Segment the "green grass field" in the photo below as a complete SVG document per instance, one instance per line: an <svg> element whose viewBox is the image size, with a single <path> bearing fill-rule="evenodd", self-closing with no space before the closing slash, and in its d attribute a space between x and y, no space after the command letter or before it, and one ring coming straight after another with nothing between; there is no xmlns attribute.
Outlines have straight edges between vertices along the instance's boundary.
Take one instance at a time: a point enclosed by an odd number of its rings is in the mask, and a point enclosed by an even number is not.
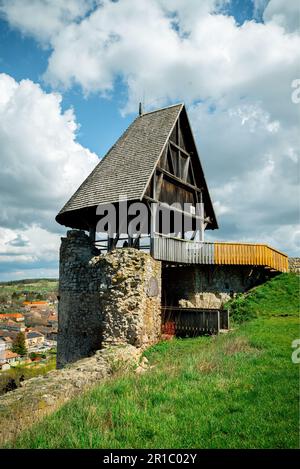
<svg viewBox="0 0 300 469"><path fill-rule="evenodd" d="M0 371L0 396L5 394L5 389L8 384L12 379L18 387L20 383L20 378L27 380L39 376L44 375L50 371L56 369L56 353L51 353L45 361L39 363L35 363L25 364L21 363L13 367L6 371Z"/></svg>
<svg viewBox="0 0 300 469"><path fill-rule="evenodd" d="M178 339L168 342L162 342L146 351L145 354L153 368L139 376L133 372L113 379L96 387L68 403L21 435L11 446L18 448L295 448L299 447L298 430L299 406L298 396L299 378L299 365L292 363L291 356L293 350L290 343L299 336L298 304L295 300L295 286L298 281L296 276L285 274L258 288L244 300L255 302L259 317L235 327L235 331L216 337L202 337L191 339ZM279 313L285 314L288 309L290 316L280 316ZM262 299L261 309L257 295ZM274 295L279 299L273 303ZM287 288L279 289L284 283Z"/></svg>
<svg viewBox="0 0 300 469"><path fill-rule="evenodd" d="M54 296L57 294L58 286L58 281L55 279L28 279L26 280L4 282L0 282L0 312L12 312L19 311L22 306L23 301L28 300L26 301L47 300L50 296Z"/></svg>
<svg viewBox="0 0 300 469"><path fill-rule="evenodd" d="M27 291L37 292L38 291L51 292L56 291L58 283L57 279L27 279L29 280L14 281L4 282L0 282L0 290L3 294L10 293Z"/></svg>

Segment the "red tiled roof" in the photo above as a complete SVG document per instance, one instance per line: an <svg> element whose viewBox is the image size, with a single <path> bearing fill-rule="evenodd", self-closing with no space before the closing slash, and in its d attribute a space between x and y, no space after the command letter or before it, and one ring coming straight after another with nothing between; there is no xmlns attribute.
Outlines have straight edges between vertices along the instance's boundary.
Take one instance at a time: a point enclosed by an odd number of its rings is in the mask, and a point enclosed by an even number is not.
<svg viewBox="0 0 300 469"><path fill-rule="evenodd" d="M20 313L7 313L3 314L0 314L0 320L3 319L13 319L24 318L24 315Z"/></svg>
<svg viewBox="0 0 300 469"><path fill-rule="evenodd" d="M13 352L9 350L8 350L4 352L4 357L3 357L4 359L17 358L19 355L18 354Z"/></svg>
<svg viewBox="0 0 300 469"><path fill-rule="evenodd" d="M46 305L49 303L46 301L25 301L24 300L23 305Z"/></svg>

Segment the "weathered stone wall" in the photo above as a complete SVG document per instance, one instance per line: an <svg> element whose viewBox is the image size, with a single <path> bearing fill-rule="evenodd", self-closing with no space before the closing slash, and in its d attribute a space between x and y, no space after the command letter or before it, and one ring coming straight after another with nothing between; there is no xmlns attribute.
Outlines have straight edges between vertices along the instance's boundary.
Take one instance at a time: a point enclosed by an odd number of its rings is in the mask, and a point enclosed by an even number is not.
<svg viewBox="0 0 300 469"><path fill-rule="evenodd" d="M161 264L153 259L149 254L130 248L114 251L106 255L99 255L98 251L85 233L81 231L72 230L67 233L67 238L63 238L60 252L59 319L57 357L58 367L91 355L98 349L111 345L130 344L140 348L156 342L160 338L161 322Z"/></svg>
<svg viewBox="0 0 300 469"><path fill-rule="evenodd" d="M101 347L102 333L102 316L99 307L99 294L97 290L97 283L94 270L89 263L90 259L99 253L89 238L83 231L72 230L67 232L67 238L62 238L60 253L59 292L58 317L57 364L60 367L66 364L88 356Z"/></svg>
<svg viewBox="0 0 300 469"><path fill-rule="evenodd" d="M295 273L300 274L300 258L298 257L293 257L295 258L290 258L288 259L289 265L289 271Z"/></svg>
<svg viewBox="0 0 300 469"><path fill-rule="evenodd" d="M98 273L97 277L99 281L100 308L103 316L103 331L102 346L115 345L128 343L137 347L146 346L159 341L161 326L161 263L153 259L150 255L132 248L127 248L120 250L113 251L105 256L94 257L91 262Z"/></svg>
<svg viewBox="0 0 300 469"><path fill-rule="evenodd" d="M211 308L219 308L234 294L243 292L252 287L257 281L259 273L246 266L198 266L163 267L163 300L165 304L170 305L188 307Z"/></svg>

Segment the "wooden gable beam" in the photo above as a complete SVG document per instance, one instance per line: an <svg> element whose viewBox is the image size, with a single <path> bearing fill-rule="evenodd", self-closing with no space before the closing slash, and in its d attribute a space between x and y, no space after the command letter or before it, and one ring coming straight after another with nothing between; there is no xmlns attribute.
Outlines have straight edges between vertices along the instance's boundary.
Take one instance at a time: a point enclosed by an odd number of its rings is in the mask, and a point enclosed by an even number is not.
<svg viewBox="0 0 300 469"><path fill-rule="evenodd" d="M179 145L174 142L171 140L169 140L169 144L178 150L186 156L190 157L190 153L189 153Z"/></svg>
<svg viewBox="0 0 300 469"><path fill-rule="evenodd" d="M169 143L168 142L167 156L169 163L171 171L171 172L175 174L175 170L172 156L171 148Z"/></svg>
<svg viewBox="0 0 300 469"><path fill-rule="evenodd" d="M196 185L196 181L193 168L193 164L191 162L190 166L192 177L193 185Z"/></svg>
<svg viewBox="0 0 300 469"><path fill-rule="evenodd" d="M184 179L186 183L187 181L187 180L189 169L191 164L190 163L190 157L187 157L185 162L183 175L183 179ZM195 182L194 180L193 182Z"/></svg>
<svg viewBox="0 0 300 469"><path fill-rule="evenodd" d="M161 171L161 173L157 175L156 187L155 198L159 199L159 198L161 191L163 180L163 174Z"/></svg>
<svg viewBox="0 0 300 469"><path fill-rule="evenodd" d="M160 159L160 163L161 167L166 167L167 157L168 149L168 145L166 145L164 150Z"/></svg>
<svg viewBox="0 0 300 469"><path fill-rule="evenodd" d="M189 183L178 177L166 170L158 166L156 169L161 173L162 173L165 175L169 178L175 181L181 185L194 191L202 193L201 192L202 188L199 188Z"/></svg>

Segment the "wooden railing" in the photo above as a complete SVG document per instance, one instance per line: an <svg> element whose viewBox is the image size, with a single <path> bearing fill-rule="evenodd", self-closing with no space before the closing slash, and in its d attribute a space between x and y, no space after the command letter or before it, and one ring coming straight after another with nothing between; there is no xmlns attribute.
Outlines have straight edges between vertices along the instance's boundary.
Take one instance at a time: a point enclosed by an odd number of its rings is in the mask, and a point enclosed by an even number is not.
<svg viewBox="0 0 300 469"><path fill-rule="evenodd" d="M151 241L151 253L155 259L181 263L198 264L214 264L214 247L213 243L201 243L192 241L184 240L177 238L156 235Z"/></svg>
<svg viewBox="0 0 300 469"><path fill-rule="evenodd" d="M215 242L198 242L160 235L157 235L151 239L151 253L155 259L160 260L179 263L196 264L238 265L264 266L282 272L288 272L288 256L281 252L273 248L263 244L239 243Z"/></svg>
<svg viewBox="0 0 300 469"><path fill-rule="evenodd" d="M278 271L284 272L288 272L288 256L281 252L267 245L261 244L239 243L232 243L216 242L214 245L214 252L215 264L224 264L247 265L267 266Z"/></svg>
<svg viewBox="0 0 300 469"><path fill-rule="evenodd" d="M220 329L229 329L229 315L227 310L215 309L176 307L162 307L162 332L167 333L171 330L174 335L182 335L195 336L204 333L219 333Z"/></svg>

